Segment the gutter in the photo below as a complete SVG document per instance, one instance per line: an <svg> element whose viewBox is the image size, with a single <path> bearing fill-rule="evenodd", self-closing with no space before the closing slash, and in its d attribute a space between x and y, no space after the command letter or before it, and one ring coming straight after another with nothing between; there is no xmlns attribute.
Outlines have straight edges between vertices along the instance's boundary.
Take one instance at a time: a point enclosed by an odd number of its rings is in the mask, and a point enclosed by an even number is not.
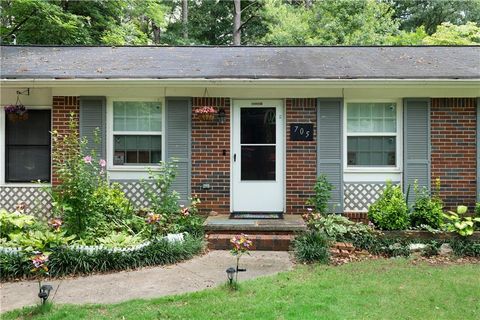
<svg viewBox="0 0 480 320"><path fill-rule="evenodd" d="M357 88L368 87L416 87L421 86L443 88L451 88L452 86L466 88L479 88L480 95L480 78L474 79L360 79L216 79L194 78L171 79L129 78L101 79L78 79L0 79L0 86L3 88L16 88L21 87L40 88L63 87L133 87L159 87L157 86L167 87L249 87L253 86L266 88L271 87L279 88L286 87L318 88L327 87L341 87L346 88L353 87Z"/></svg>

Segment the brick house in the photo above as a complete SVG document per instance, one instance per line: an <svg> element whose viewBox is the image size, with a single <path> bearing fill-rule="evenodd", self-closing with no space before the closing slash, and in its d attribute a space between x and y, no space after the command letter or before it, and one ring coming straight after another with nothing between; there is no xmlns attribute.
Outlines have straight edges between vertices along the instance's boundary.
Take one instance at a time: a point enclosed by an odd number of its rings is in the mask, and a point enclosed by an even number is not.
<svg viewBox="0 0 480 320"><path fill-rule="evenodd" d="M368 207L378 196L387 180L407 186L418 179L420 185L431 187L437 177L441 179L441 194L448 208L462 203L473 207L479 193L480 73L480 47L114 47L1 46L1 105L15 104L18 96L30 114L27 120L11 123L2 108L0 114L0 208L12 209L16 202L26 200L32 213L49 215L49 198L33 180L42 180L45 185L58 183L51 169L49 130L66 131L69 113L74 112L78 117L80 134L91 138L95 127L101 130L101 144L96 151L106 159L110 180L120 182L126 193L137 206L145 205L138 180L146 176L147 170L161 160L177 159L179 167L175 188L186 201L193 193L200 197L202 211L255 213L276 212L299 215L305 211L305 201L311 196L316 176L325 173L334 187L330 204L333 211L347 213L353 219L363 219ZM217 112L213 120L204 120L193 112L198 107L213 106Z"/></svg>

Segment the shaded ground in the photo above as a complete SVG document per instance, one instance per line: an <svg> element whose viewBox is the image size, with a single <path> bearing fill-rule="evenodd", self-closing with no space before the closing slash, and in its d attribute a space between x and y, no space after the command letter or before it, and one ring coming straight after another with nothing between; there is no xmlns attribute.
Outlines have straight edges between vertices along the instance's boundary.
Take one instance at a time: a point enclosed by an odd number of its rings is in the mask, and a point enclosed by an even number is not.
<svg viewBox="0 0 480 320"><path fill-rule="evenodd" d="M235 264L235 260L228 251L211 251L205 255L175 265L140 269L135 271L128 271L110 274L88 276L61 280L45 281L54 286L54 290L58 289L54 298L55 303L83 304L88 303L113 303L138 298L149 298L195 291L219 285L226 282L226 269ZM250 256L246 255L241 258L241 267L247 268L247 272L241 273L238 279L249 279L291 269L293 265L288 252L254 251ZM2 283L0 287L1 293L1 301L0 310L3 312L38 303L38 282L33 281Z"/></svg>

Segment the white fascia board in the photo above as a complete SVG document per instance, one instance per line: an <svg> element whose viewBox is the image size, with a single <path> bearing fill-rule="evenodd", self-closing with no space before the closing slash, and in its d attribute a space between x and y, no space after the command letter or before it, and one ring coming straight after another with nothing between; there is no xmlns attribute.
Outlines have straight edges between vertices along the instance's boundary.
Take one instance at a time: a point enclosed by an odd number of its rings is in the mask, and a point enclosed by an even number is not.
<svg viewBox="0 0 480 320"><path fill-rule="evenodd" d="M247 87L251 86L274 87L301 87L308 88L331 87L361 87L365 88L372 87L411 87L424 86L440 88L443 87L449 87L480 88L480 79L191 79L187 78L177 79L136 79L126 78L124 79L0 79L0 85L5 88L22 87L40 88L45 87L69 87L73 86L77 87L106 86L104 87L118 86L133 87L131 86L152 87L164 86L173 87Z"/></svg>

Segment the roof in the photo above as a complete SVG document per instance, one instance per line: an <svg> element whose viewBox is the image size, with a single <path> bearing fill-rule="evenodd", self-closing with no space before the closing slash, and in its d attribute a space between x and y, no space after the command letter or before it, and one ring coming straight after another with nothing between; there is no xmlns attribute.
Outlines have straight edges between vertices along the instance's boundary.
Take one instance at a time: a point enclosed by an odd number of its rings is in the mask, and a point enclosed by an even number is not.
<svg viewBox="0 0 480 320"><path fill-rule="evenodd" d="M2 79L156 79L480 79L480 46L451 46L386 47L379 46L371 47L270 47L235 46L229 47L196 46L182 47L148 46L138 47L74 46L1 46L1 70L0 75Z"/></svg>

